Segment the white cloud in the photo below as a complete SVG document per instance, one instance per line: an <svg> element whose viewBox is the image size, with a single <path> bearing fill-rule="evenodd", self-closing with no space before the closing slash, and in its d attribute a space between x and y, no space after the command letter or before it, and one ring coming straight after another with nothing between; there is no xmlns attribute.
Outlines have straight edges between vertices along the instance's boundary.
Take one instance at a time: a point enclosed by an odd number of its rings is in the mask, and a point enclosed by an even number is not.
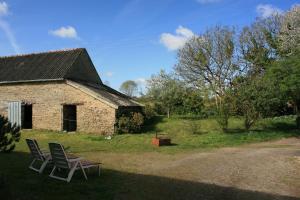
<svg viewBox="0 0 300 200"><path fill-rule="evenodd" d="M68 27L62 27L58 29L54 30L50 30L49 33L55 36L63 38L69 38L78 39L78 37L77 32L75 28L71 26L66 26Z"/></svg>
<svg viewBox="0 0 300 200"><path fill-rule="evenodd" d="M6 37L7 37L10 44L14 50L16 54L20 53L20 49L19 45L18 45L15 37L14 34L11 29L9 24L5 21L0 19L0 29L2 29L6 35Z"/></svg>
<svg viewBox="0 0 300 200"><path fill-rule="evenodd" d="M6 2L0 2L0 16L4 16L8 14L8 6Z"/></svg>
<svg viewBox="0 0 300 200"><path fill-rule="evenodd" d="M207 4L220 2L222 0L197 0L198 3L203 4Z"/></svg>
<svg viewBox="0 0 300 200"><path fill-rule="evenodd" d="M0 28L5 34L9 42L15 53L20 53L20 48L17 42L14 34L11 28L9 23L6 20L2 19L2 17L8 15L9 11L8 8L8 4L5 2L0 2Z"/></svg>
<svg viewBox="0 0 300 200"><path fill-rule="evenodd" d="M275 14L282 14L283 12L282 10L270 4L259 4L256 8L256 10L260 17L265 18L267 18Z"/></svg>
<svg viewBox="0 0 300 200"><path fill-rule="evenodd" d="M111 72L109 71L104 74L108 77L112 77L113 76L113 72Z"/></svg>
<svg viewBox="0 0 300 200"><path fill-rule="evenodd" d="M162 33L160 37L160 42L170 50L176 50L182 48L188 40L192 38L192 37L196 35L189 29L182 26L179 26L176 30L176 34L166 33Z"/></svg>

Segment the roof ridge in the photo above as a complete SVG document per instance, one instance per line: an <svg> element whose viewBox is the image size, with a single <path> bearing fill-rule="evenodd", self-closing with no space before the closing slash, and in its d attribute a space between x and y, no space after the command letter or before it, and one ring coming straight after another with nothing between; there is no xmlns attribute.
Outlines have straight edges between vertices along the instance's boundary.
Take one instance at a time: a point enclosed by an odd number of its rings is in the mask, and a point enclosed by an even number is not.
<svg viewBox="0 0 300 200"><path fill-rule="evenodd" d="M26 56L37 55L41 54L54 53L67 52L79 50L85 50L85 48L67 48L63 49L53 50L45 51L37 52L25 54L19 54L4 56L0 56L0 59L5 58L10 58L21 57Z"/></svg>

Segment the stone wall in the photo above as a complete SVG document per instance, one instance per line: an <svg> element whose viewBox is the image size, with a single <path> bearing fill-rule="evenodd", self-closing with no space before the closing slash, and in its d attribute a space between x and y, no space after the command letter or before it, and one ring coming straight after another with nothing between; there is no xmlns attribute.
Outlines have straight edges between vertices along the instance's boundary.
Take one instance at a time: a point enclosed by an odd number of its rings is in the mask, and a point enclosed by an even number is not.
<svg viewBox="0 0 300 200"><path fill-rule="evenodd" d="M20 101L32 104L32 119L33 129L43 129L61 131L62 129L62 109L64 104L73 104L77 105L77 131L82 132L104 134L112 134L114 131L115 117L116 110L106 104L63 82L47 82L43 83L32 83L22 84L0 85L0 114L7 116L8 112L8 101Z"/></svg>

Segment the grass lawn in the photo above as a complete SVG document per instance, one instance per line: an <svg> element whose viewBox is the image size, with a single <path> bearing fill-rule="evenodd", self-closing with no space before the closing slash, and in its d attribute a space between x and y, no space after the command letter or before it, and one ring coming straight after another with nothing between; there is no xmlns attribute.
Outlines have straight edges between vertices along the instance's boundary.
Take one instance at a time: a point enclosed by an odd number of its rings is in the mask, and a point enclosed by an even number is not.
<svg viewBox="0 0 300 200"><path fill-rule="evenodd" d="M294 118L290 117L274 119L266 119L259 122L251 131L247 132L243 131L243 120L235 118L230 119L229 128L228 133L222 133L214 119L205 119L205 120L175 117L170 119L162 117L158 117L154 123L146 127L147 131L141 134L122 134L114 136L111 140L107 140L102 136L80 133L70 134L47 131L24 131L22 134L22 140L17 146L16 151L27 152L27 147L23 138L36 138L43 148L47 148L48 141L56 141L62 143L65 147L69 147L71 151L75 153L94 152L152 152L173 153L203 149L233 146L249 143L266 141L288 137L296 136L300 133L294 129ZM158 148L151 145L151 140L155 135L156 131L160 135L166 136L171 138L174 145Z"/></svg>
<svg viewBox="0 0 300 200"><path fill-rule="evenodd" d="M235 146L248 143L266 141L288 137L298 136L299 132L294 129L294 117L285 117L261 120L250 132L243 131L243 120L235 118L231 119L228 133L221 133L214 119L207 119L203 120L186 117L174 117L170 119L158 117L153 124L146 126L147 132L140 134L124 134L114 136L111 140L107 140L102 136L81 133L69 134L46 131L23 131L21 140L13 153L0 155L0 199L82 199L111 199L116 198L116 194L121 195L135 188L134 190L137 196L132 199L150 198L148 193L144 188L151 188L158 191L160 186L157 182L162 182L166 184L172 183L177 180L169 180L158 177L153 177L105 168L104 169L100 178L93 176L86 182L82 179L81 173L76 173L76 175L70 184L50 179L47 175L50 169L48 169L43 175L39 175L27 169L30 161L27 147L24 138L36 138L42 148L47 149L48 142L55 141L62 143L65 147L69 147L69 151L83 155L89 159L95 159L99 153L137 153L141 154L149 152L155 152L167 154L173 154L191 151L197 151L205 149L222 147ZM151 145L151 139L158 130L160 134L166 135L171 138L174 145L167 147L158 148ZM173 187L178 187L192 183L180 181ZM203 185L202 188L211 190L210 185ZM152 193L154 199L160 196Z"/></svg>

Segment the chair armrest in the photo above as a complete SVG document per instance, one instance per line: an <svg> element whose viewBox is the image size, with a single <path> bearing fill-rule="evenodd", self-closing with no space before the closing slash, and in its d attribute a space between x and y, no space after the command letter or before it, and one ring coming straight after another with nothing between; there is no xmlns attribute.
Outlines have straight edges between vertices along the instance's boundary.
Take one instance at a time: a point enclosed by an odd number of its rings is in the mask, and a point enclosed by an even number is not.
<svg viewBox="0 0 300 200"><path fill-rule="evenodd" d="M69 159L67 160L70 162L74 162L79 161L84 159L81 157L77 157L79 158Z"/></svg>
<svg viewBox="0 0 300 200"><path fill-rule="evenodd" d="M66 155L69 160L74 159L76 159L80 157L74 154L67 153Z"/></svg>

